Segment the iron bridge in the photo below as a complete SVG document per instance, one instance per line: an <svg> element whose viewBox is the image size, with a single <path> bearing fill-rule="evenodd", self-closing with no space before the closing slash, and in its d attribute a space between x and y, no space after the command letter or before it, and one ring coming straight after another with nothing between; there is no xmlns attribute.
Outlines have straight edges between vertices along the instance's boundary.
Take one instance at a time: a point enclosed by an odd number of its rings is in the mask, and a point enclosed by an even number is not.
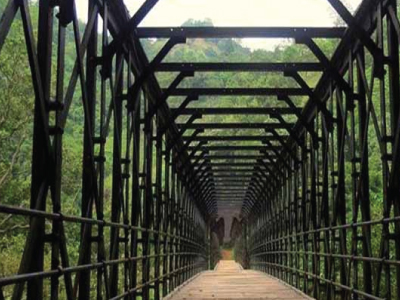
<svg viewBox="0 0 400 300"><path fill-rule="evenodd" d="M161 299L198 273L214 268L219 259L213 250L222 240L225 220L236 242L236 258L244 268L261 271L281 280L316 299L400 299L400 110L399 55L400 25L396 0L364 0L353 15L340 0L326 0L344 21L343 27L189 27L159 28L138 26L159 0L145 0L135 13L129 14L122 0L88 0L88 19L83 28L79 23L74 0L39 0L39 16L32 16L29 0L8 0L0 20L0 55L14 21L21 20L35 102L32 141L31 193L29 206L0 204L0 216L24 216L29 224L18 273L0 277L0 299L114 299ZM315 56L315 61L247 62L164 62L171 49L190 40L211 38L285 38L305 47ZM79 101L83 117L83 138L73 142L83 143L80 215L64 213L62 192L63 138L71 109ZM204 72L275 72L296 82L294 87L271 86L249 87L181 87L184 81ZM255 96L267 99L261 107L220 107L215 99L215 105L199 106L195 102L206 97L221 98L228 96ZM371 199L369 163L372 143L378 144L380 173L382 180L381 200ZM218 115L255 115L264 117L265 122L208 122ZM104 201L106 150L112 153L112 201ZM150 61L141 43L142 39L165 39L166 43ZM327 55L317 41L322 39L338 39L338 45L333 55ZM65 69L65 49L73 46L75 64L72 70ZM166 88L160 85L156 75L167 72L175 74L174 80ZM71 264L68 248L71 241L79 242L78 262ZM304 72L319 72L320 80L312 87L303 77ZM71 223L80 227L80 236L67 236L66 229ZM181 105L172 108L167 102L170 97L181 97ZM73 32L73 38L66 39L66 31ZM307 101L295 101L299 96ZM52 257L45 267L46 257Z"/></svg>

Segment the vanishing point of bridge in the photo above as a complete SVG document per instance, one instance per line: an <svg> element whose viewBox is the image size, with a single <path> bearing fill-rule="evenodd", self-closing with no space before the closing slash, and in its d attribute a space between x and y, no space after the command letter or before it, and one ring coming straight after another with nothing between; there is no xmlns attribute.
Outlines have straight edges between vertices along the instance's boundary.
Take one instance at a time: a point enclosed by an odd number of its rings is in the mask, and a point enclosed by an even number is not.
<svg viewBox="0 0 400 300"><path fill-rule="evenodd" d="M240 28L212 27L162 28L138 26L158 1L145 0L137 12L129 14L122 0L88 0L88 17L84 27L78 21L74 0L39 0L38 16L33 16L29 0L8 0L0 19L0 55L14 22L21 21L35 102L32 141L32 160L30 205L6 205L0 200L0 215L26 217L28 228L18 272L0 278L0 299L80 299L160 299L167 296L190 299L196 291L207 298L278 299L301 299L307 296L317 299L400 299L400 149L399 24L396 0L364 0L353 15L340 0L326 0L343 20L343 26L331 28L251 27ZM314 62L295 61L255 62L213 63L163 62L173 47L185 44L188 39L287 38L312 52ZM82 164L82 197L79 216L65 213L62 190L64 145L72 141L63 139L73 106L82 112L83 139L74 142L83 143ZM211 87L187 87L189 78L207 72L275 72L292 83L291 87L275 86L215 88ZM219 245L223 240L224 227L230 227L237 264L219 260ZM378 199L371 197L370 166L373 156L382 184ZM167 43L149 60L141 43L142 39L165 39ZM255 115L260 122L217 122L217 115ZM242 106L221 107L217 100L227 96L242 96ZM333 55L326 54L318 41L334 38L339 43ZM106 165L111 166L112 195L104 193ZM176 75L169 86L162 87L157 79L159 72ZM66 48L75 50L73 69L65 68ZM266 102L256 107L246 105L246 96L257 96ZM304 72L319 72L319 82L306 82ZM168 102L169 97L180 97L182 103L172 109ZM71 259L70 243L79 243L79 251ZM78 225L80 234L71 237L68 227ZM206 107L201 105L203 97L213 97ZM224 293L224 287L236 294ZM105 158L111 150L112 160Z"/></svg>

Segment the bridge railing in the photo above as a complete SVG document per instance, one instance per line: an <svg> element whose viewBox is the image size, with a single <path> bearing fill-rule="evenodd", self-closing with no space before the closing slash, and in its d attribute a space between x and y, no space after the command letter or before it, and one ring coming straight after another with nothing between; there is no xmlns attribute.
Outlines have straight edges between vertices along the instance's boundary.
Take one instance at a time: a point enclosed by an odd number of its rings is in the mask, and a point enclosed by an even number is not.
<svg viewBox="0 0 400 300"><path fill-rule="evenodd" d="M400 29L397 15L398 7L396 1L364 1L354 17L336 1L328 1L335 7L349 27L330 63L312 40L301 40L325 65L327 70L313 93L320 103L309 104L303 111L308 118L308 125L298 129L297 140L293 142L291 156L287 156L288 168L283 168L281 174L275 174L260 201L255 203L248 218L249 231L247 235L250 267L266 272L285 281L317 299L400 299L400 170L399 49ZM314 109L323 103L327 110Z"/></svg>
<svg viewBox="0 0 400 300"><path fill-rule="evenodd" d="M209 267L209 231L206 221L212 211L213 203L202 201L197 178L181 139L182 131L178 132L162 91L155 79L150 65L142 47L131 31L155 3L147 0L136 14L130 18L122 1L101 1L87 0L88 19L85 24L78 20L76 1L48 1L8 0L2 13L0 24L0 55L6 55L3 51L13 23L21 27L26 47L31 83L19 82L14 84L26 84L25 89L33 91L35 97L32 143L32 167L30 203L26 208L18 198L15 205L1 201L0 215L5 218L17 216L26 217L27 232L24 236L24 246L19 265L13 270L6 270L7 275L0 278L0 299L151 299L159 299L196 273ZM67 212L62 191L66 148L67 143L79 144L76 160L82 160L82 178L76 207ZM67 125L72 114L82 122L75 127L82 129L82 134L66 140L65 135L73 135ZM161 60L176 41L172 41L156 58ZM67 53L75 60L73 66L66 67Z"/></svg>

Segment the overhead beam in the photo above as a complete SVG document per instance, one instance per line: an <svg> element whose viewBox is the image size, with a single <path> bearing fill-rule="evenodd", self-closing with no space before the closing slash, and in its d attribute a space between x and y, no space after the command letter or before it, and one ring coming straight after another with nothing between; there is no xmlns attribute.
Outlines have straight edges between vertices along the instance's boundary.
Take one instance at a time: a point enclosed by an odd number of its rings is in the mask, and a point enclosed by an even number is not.
<svg viewBox="0 0 400 300"><path fill-rule="evenodd" d="M277 139L276 137L272 136L264 136L260 135L256 136L257 135L251 136L220 136L217 135L213 136L197 136L193 138L194 137L186 136L182 137L184 141L191 139L193 141L211 141L209 142L216 141L261 141L265 140L276 141ZM284 139L288 137L289 136L282 136L280 137Z"/></svg>
<svg viewBox="0 0 400 300"><path fill-rule="evenodd" d="M220 187L215 189L216 194L230 193L235 194L239 194L246 193L248 190L248 188L246 187L232 188L227 186L225 187Z"/></svg>
<svg viewBox="0 0 400 300"><path fill-rule="evenodd" d="M303 37L318 38L342 38L346 29L345 27L141 27L135 29L136 36L139 38L169 38L174 37L197 38L299 38Z"/></svg>
<svg viewBox="0 0 400 300"><path fill-rule="evenodd" d="M227 193L216 193L215 192L214 197L221 200L227 199L225 200L236 199L241 199L245 198L246 194L246 192L244 192L239 194L233 193L235 194Z"/></svg>
<svg viewBox="0 0 400 300"><path fill-rule="evenodd" d="M263 146L249 146L233 145L213 146L206 145L206 146L201 147L201 150L218 151L262 151L269 150L273 148L278 150L278 151L282 150L282 147L278 146L273 147ZM187 148L190 150L195 149L196 146L191 146Z"/></svg>
<svg viewBox="0 0 400 300"><path fill-rule="evenodd" d="M286 127L287 126L279 123L194 123L187 126L188 129L196 129L200 128L209 129L263 129L267 128L276 129L285 129ZM176 123L177 127L180 128L186 125L186 123ZM295 125L289 123L289 125L293 127Z"/></svg>
<svg viewBox="0 0 400 300"><path fill-rule="evenodd" d="M246 166L247 167L254 166L255 164L254 162L250 162L242 163L243 162L238 163L234 162L216 163L210 162L209 165L211 167L218 167L222 166L233 167L242 167Z"/></svg>
<svg viewBox="0 0 400 300"><path fill-rule="evenodd" d="M225 178L226 177L218 177L218 175L216 175L213 177L213 181L214 183L230 181L242 180L244 182L250 182L256 177L252 176L254 177L249 176L249 177L241 175L240 176L238 175L232 174L234 175L229 176Z"/></svg>
<svg viewBox="0 0 400 300"><path fill-rule="evenodd" d="M215 197L222 199L239 199L246 198L246 191L243 192L245 193L237 193L233 194L227 193L223 193L219 194L215 193L214 196Z"/></svg>
<svg viewBox="0 0 400 300"><path fill-rule="evenodd" d="M246 197L246 192L244 192L239 194L223 193L219 194L217 193L213 195L216 198L222 200L226 199L227 200L234 199L238 199L236 200L242 199Z"/></svg>
<svg viewBox="0 0 400 300"><path fill-rule="evenodd" d="M205 159L214 161L217 160L247 160L251 161L256 160L265 159L265 155L209 155L204 157L196 156L192 158L195 159L200 159L198 160ZM277 158L272 155L269 155L269 158Z"/></svg>
<svg viewBox="0 0 400 300"><path fill-rule="evenodd" d="M177 88L169 92L169 96L284 96L307 96L309 92L301 88Z"/></svg>
<svg viewBox="0 0 400 300"><path fill-rule="evenodd" d="M217 195L215 195L213 196L217 203L218 207L223 207L227 208L228 207L233 208L237 208L237 210L240 206L240 202L244 202L246 199L245 195L238 197L228 197Z"/></svg>
<svg viewBox="0 0 400 300"><path fill-rule="evenodd" d="M266 156L262 155L209 155L202 157L202 158L210 160L211 159L216 160L220 160L224 159L229 160L255 160L262 159ZM192 159L196 159L201 157L200 156L196 156Z"/></svg>
<svg viewBox="0 0 400 300"><path fill-rule="evenodd" d="M219 168L214 169L210 169L209 172L210 173L220 173L224 172L239 173L254 172L256 171L253 166L249 168L235 169L227 168L223 168L217 169Z"/></svg>
<svg viewBox="0 0 400 300"><path fill-rule="evenodd" d="M180 114L183 115L232 115L281 115L296 114L296 112L301 112L301 108L296 109L285 107L245 107L239 108L235 107L233 108L188 108L181 110ZM171 109L172 112L175 112L175 109Z"/></svg>
<svg viewBox="0 0 400 300"><path fill-rule="evenodd" d="M226 179L249 180L253 178L254 177L252 173L252 175L236 174L214 174L213 177L214 181L216 179Z"/></svg>
<svg viewBox="0 0 400 300"><path fill-rule="evenodd" d="M184 71L191 72L234 72L232 71L241 72L317 72L325 70L323 66L320 62L312 63L313 62L300 63L237 63L218 63L212 62L210 63L160 63L155 69L156 72L180 72Z"/></svg>
<svg viewBox="0 0 400 300"><path fill-rule="evenodd" d="M232 183L235 183L235 186L242 187L248 187L248 186L250 182L250 181L245 182L242 184L239 183L239 181L218 181L220 182L215 182L214 186L215 188L224 187Z"/></svg>

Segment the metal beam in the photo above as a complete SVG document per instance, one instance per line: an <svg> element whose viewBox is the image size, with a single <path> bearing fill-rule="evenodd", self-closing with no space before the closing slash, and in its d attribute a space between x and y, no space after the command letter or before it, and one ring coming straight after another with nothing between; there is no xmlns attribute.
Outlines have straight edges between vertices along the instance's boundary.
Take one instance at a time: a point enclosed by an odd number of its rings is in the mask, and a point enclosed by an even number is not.
<svg viewBox="0 0 400 300"><path fill-rule="evenodd" d="M255 136L257 135L251 136L220 136L216 135L214 136L197 136L191 139L191 137L189 136L184 136L181 138L185 141L190 139L194 141L246 141L259 141L268 140L273 141L277 140L277 138L272 136L261 136L263 135ZM281 136L284 139L289 137L287 136Z"/></svg>
<svg viewBox="0 0 400 300"><path fill-rule="evenodd" d="M248 114L256 115L283 115L287 114L289 115L294 114L301 111L301 109L296 110L291 108L285 107L255 107L247 108L249 107L237 108L188 108L181 110L180 115L193 115L197 114L202 115L250 115ZM175 112L175 109L171 109L172 112Z"/></svg>
<svg viewBox="0 0 400 300"><path fill-rule="evenodd" d="M344 35L346 28L342 27L262 27L141 27L135 29L136 36L139 38L167 38L174 37L197 38L299 38L303 37L318 38L340 38Z"/></svg>
<svg viewBox="0 0 400 300"><path fill-rule="evenodd" d="M307 96L308 92L301 88L177 88L177 89L170 91L169 95L174 96L191 96L189 95L198 96L279 96L283 95L292 96Z"/></svg>
<svg viewBox="0 0 400 300"><path fill-rule="evenodd" d="M262 151L269 150L273 148L279 151L283 149L279 146L270 147L266 146L239 146L241 145L233 146L229 145L223 146L211 146L207 145L202 147L201 146L201 150L218 151ZM195 146L191 146L187 149L191 150L195 149Z"/></svg>
<svg viewBox="0 0 400 300"><path fill-rule="evenodd" d="M216 160L256 160L265 158L265 156L263 155L208 155L203 157L205 158L203 159ZM201 157L200 156L196 156L192 159L196 159Z"/></svg>
<svg viewBox="0 0 400 300"><path fill-rule="evenodd" d="M218 167L222 166L233 167L242 167L246 166L247 167L254 166L254 162L249 162L245 163L239 162L241 163L236 162L232 162L218 163L210 162L209 165L211 167Z"/></svg>
<svg viewBox="0 0 400 300"><path fill-rule="evenodd" d="M312 63L257 63L253 63L249 62L245 63L218 63L213 62L209 63L160 63L155 69L156 72L180 72L184 71L201 72L317 72L325 70L323 66L320 62Z"/></svg>
<svg viewBox="0 0 400 300"><path fill-rule="evenodd" d="M286 127L287 126L279 123L195 123L188 125L185 124L187 123L178 123L176 124L178 128L185 126L189 129L195 129L199 128L210 129L262 129L268 128L275 129L285 129ZM292 123L287 123L292 127L295 125Z"/></svg>

